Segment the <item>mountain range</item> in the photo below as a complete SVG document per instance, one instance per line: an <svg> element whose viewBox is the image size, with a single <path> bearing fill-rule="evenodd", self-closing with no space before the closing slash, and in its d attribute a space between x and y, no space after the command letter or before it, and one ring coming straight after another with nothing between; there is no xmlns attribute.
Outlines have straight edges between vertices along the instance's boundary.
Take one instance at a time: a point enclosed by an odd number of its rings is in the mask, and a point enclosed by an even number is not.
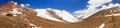
<svg viewBox="0 0 120 28"><path fill-rule="evenodd" d="M83 12L85 11L82 12L81 10L79 13L76 13L72 14L64 10L59 10L50 8L42 9L35 9L26 7L24 4L18 5L16 5L18 4L12 1L9 2L0 6L0 28L119 28L120 26L119 19L120 21L120 6L117 6L110 8L98 10L95 11L97 12L92 13L91 11L92 14L87 13L87 11Z"/></svg>

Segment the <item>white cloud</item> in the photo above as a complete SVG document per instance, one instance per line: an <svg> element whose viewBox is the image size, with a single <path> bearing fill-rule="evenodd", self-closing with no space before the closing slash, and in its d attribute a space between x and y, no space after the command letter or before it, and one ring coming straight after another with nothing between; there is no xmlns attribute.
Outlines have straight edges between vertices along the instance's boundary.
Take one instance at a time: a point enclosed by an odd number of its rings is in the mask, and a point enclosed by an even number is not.
<svg viewBox="0 0 120 28"><path fill-rule="evenodd" d="M95 8L101 6L101 5L112 1L113 0L89 0L88 3L89 4L91 4L87 7L91 8L89 7L94 7Z"/></svg>
<svg viewBox="0 0 120 28"><path fill-rule="evenodd" d="M90 16L103 9L110 8L115 6L119 6L120 4L116 3L117 4L113 4L109 2L113 1L111 0L89 0L88 3L89 5L86 6L89 8L82 10L76 11L74 12L74 16L76 16L78 18L82 17L84 19ZM110 3L107 7L107 5L103 5L106 4L106 3ZM99 9L96 7L99 7L101 6L103 7Z"/></svg>
<svg viewBox="0 0 120 28"><path fill-rule="evenodd" d="M26 6L30 6L30 4L20 4L20 6L25 7ZM19 3L12 1L10 2L12 2L16 5Z"/></svg>
<svg viewBox="0 0 120 28"><path fill-rule="evenodd" d="M26 4L26 6L30 6L30 4Z"/></svg>
<svg viewBox="0 0 120 28"><path fill-rule="evenodd" d="M103 4L101 9L105 9L114 7L119 6L120 6L120 4L118 3L112 4L114 3L110 3L108 6L104 5Z"/></svg>
<svg viewBox="0 0 120 28"><path fill-rule="evenodd" d="M29 4L20 4L20 6L24 7L29 6L31 5Z"/></svg>

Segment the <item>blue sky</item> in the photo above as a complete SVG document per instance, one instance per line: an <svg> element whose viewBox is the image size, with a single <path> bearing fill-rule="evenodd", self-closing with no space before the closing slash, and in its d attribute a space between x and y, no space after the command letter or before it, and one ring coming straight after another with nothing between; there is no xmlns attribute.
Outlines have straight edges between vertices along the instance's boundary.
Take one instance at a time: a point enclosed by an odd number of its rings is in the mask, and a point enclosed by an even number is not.
<svg viewBox="0 0 120 28"><path fill-rule="evenodd" d="M42 8L52 8L57 9L66 10L72 12L76 10L83 9L87 6L84 6L88 4L87 3L86 4L87 0L37 0L29 3L32 3L30 4L31 6L29 7L34 8L39 8L37 7ZM32 5L35 4L37 6ZM39 2L39 3L38 4L38 2Z"/></svg>
<svg viewBox="0 0 120 28"><path fill-rule="evenodd" d="M77 10L81 10L86 8L88 4L87 1L89 0L0 0L0 5L5 3L9 1L13 1L18 3L19 4L29 4L31 5L27 7L32 8L51 8L56 9L65 10L69 12L73 12ZM120 3L120 0L115 0L113 1L111 2L113 3Z"/></svg>
<svg viewBox="0 0 120 28"><path fill-rule="evenodd" d="M56 9L65 10L71 12L73 12L80 9L83 9L87 6L84 6L88 4L87 3L86 4L87 0L11 0L17 2L19 4L23 3L24 4L30 4L29 8L51 8ZM0 0L0 4L6 3L6 2L10 0L2 0L1 2Z"/></svg>

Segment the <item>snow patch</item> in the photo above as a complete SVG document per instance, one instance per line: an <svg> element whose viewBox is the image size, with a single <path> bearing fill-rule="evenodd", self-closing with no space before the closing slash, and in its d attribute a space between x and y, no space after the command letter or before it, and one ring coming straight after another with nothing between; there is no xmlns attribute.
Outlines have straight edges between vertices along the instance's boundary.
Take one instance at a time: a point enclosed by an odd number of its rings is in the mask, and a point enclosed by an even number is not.
<svg viewBox="0 0 120 28"><path fill-rule="evenodd" d="M28 24L31 26L33 27L31 28L41 28L43 27L38 27L35 25L31 23Z"/></svg>
<svg viewBox="0 0 120 28"><path fill-rule="evenodd" d="M120 16L120 13L115 14L105 15L105 17L112 16Z"/></svg>
<svg viewBox="0 0 120 28"><path fill-rule="evenodd" d="M100 28L104 28L105 24L103 23L98 27Z"/></svg>
<svg viewBox="0 0 120 28"><path fill-rule="evenodd" d="M17 8L13 8L15 9L11 9L13 10L8 12L13 14L13 16L18 16L15 14L21 14L23 13L18 11L20 10Z"/></svg>

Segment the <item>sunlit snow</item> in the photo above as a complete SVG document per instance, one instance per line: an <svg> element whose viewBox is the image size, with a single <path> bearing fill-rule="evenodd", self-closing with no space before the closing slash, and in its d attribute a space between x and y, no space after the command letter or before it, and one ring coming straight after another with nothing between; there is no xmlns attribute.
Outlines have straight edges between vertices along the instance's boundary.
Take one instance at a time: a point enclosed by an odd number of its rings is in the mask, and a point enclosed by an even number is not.
<svg viewBox="0 0 120 28"><path fill-rule="evenodd" d="M120 13L116 13L118 14L113 14L105 15L105 17L112 16L120 16Z"/></svg>
<svg viewBox="0 0 120 28"><path fill-rule="evenodd" d="M34 11L38 12L37 16L38 16L49 19L50 20L62 22L65 22L61 20L59 20L53 17L48 14L47 10L53 10L54 11L57 16L58 14L58 17L60 17L64 20L68 22L75 23L73 22L77 22L81 21L70 14L70 13L64 10L51 9L49 8L47 9L37 9Z"/></svg>
<svg viewBox="0 0 120 28"><path fill-rule="evenodd" d="M103 23L98 27L100 28L104 28L105 24Z"/></svg>
<svg viewBox="0 0 120 28"><path fill-rule="evenodd" d="M44 18L55 21L62 22L64 21L60 20L59 20L49 15L47 11L44 9L36 9L35 11L37 12L37 16L39 16L43 18Z"/></svg>

